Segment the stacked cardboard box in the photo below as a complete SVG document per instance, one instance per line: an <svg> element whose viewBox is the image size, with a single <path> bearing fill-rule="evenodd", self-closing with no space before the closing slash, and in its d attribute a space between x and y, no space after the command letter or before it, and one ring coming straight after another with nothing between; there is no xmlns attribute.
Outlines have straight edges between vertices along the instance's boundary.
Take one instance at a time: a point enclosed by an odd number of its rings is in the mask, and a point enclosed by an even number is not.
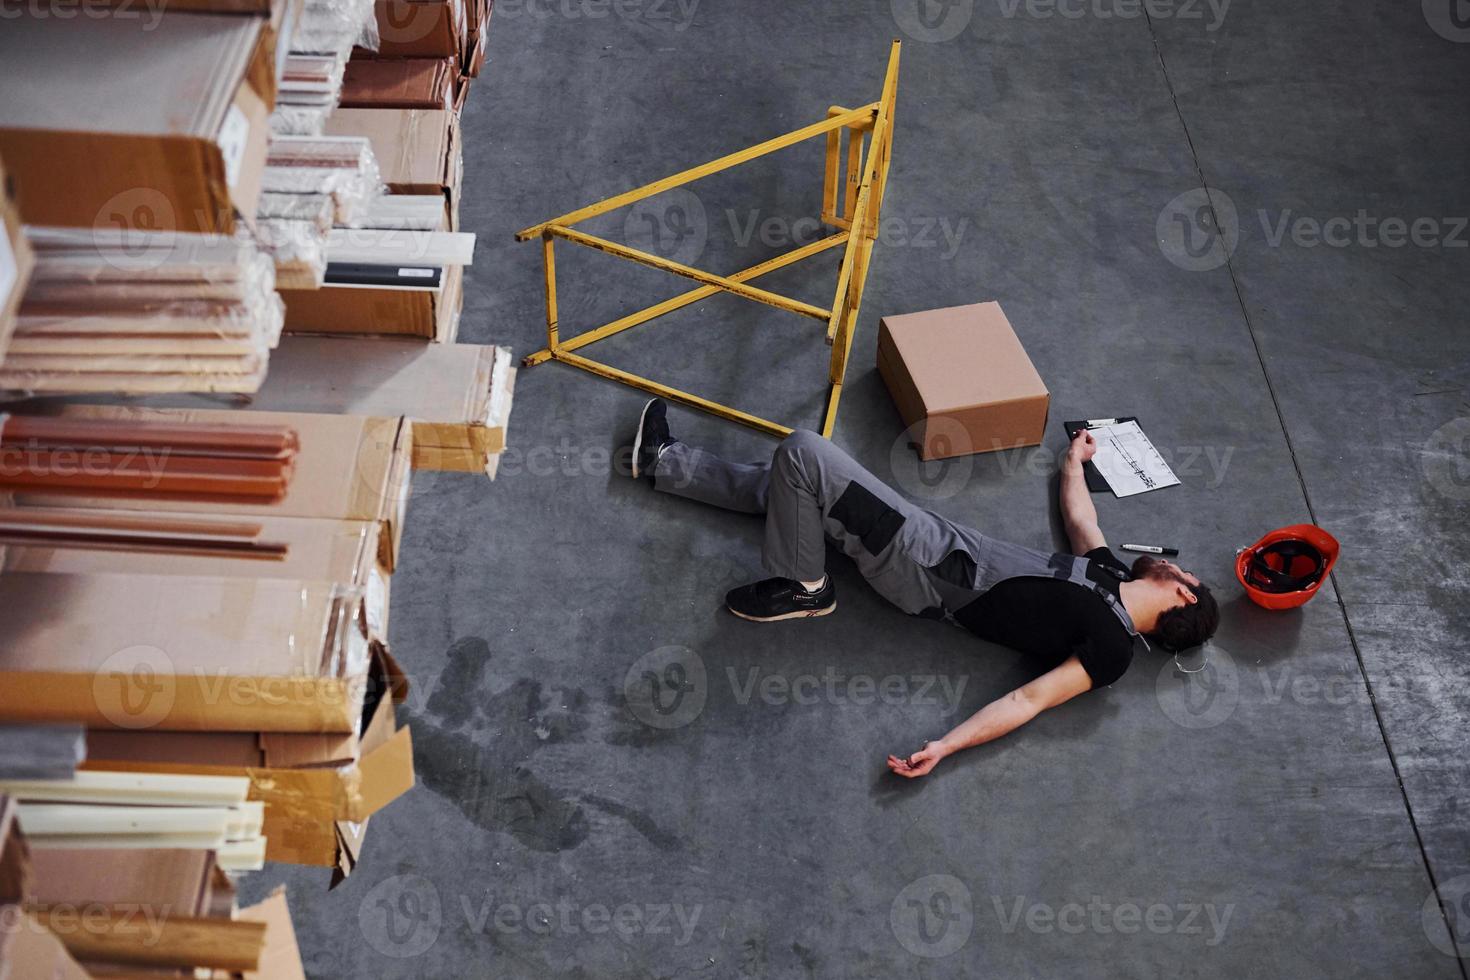
<svg viewBox="0 0 1470 980"><path fill-rule="evenodd" d="M265 859L328 867L337 882L356 866L370 818L414 785L412 736L397 715L409 683L388 642L392 574L398 568L412 470L428 468L494 476L505 439L515 372L508 349L455 343L474 237L457 231L462 169L459 111L484 58L489 5L483 0L178 0L159 19L51 17L44 9L17 10L0 33L0 156L10 167L14 194L0 197L0 391L40 395L0 411L0 472L17 450L27 462L0 490L0 725L26 726L26 736L0 734L0 788L18 796L0 807L0 901L20 906L0 940L0 979L19 962L24 976L148 975L186 970L279 977L302 975L283 895L253 910L235 910L231 878ZM67 903L164 903L184 913L148 955L121 923L82 938L64 935L54 911ZM205 437L225 429L291 432L290 454L257 458ZM76 476L51 480L59 449L79 461ZM251 396L226 409L212 392Z"/></svg>
<svg viewBox="0 0 1470 980"><path fill-rule="evenodd" d="M238 909L234 883L218 862L218 850L172 846L139 846L134 842L109 842L112 846L49 842L31 831L42 808L0 792L0 977L84 980L89 977L194 975L290 978L304 977L284 891L279 890L257 906ZM173 812L156 821L167 827L191 822L178 812L210 808L160 805L150 809ZM110 782L161 785L167 777L138 778L113 776ZM140 808L110 803L92 808L100 812ZM45 793L39 784L20 793ZM195 788L205 784L178 776Z"/></svg>

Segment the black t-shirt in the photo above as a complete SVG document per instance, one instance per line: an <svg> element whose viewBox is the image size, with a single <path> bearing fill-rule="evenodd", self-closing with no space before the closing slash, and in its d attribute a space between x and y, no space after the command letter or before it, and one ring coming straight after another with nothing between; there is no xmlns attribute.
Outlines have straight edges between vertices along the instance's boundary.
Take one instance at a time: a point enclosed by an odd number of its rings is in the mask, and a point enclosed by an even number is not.
<svg viewBox="0 0 1470 980"><path fill-rule="evenodd" d="M1068 581L1035 576L1021 576L1003 580L953 614L958 622L981 638L1024 652L1043 673L1076 654L1096 688L1111 684L1123 675L1132 660L1133 638L1104 598L1091 589ZM1131 579L1130 568L1105 546L1087 553L1089 579L1116 596L1121 582Z"/></svg>

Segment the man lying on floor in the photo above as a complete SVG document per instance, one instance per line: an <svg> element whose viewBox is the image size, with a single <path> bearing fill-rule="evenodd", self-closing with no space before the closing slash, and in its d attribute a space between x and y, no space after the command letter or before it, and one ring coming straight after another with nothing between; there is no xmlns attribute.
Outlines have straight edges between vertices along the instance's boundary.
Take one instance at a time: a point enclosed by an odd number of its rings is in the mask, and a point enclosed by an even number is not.
<svg viewBox="0 0 1470 980"><path fill-rule="evenodd" d="M672 439L661 398L646 404L634 445L633 476L650 476L656 489L739 512L766 515L762 566L774 577L733 590L725 598L731 613L757 623L826 615L836 609L835 588L824 569L828 539L849 555L872 588L905 612L927 618L950 618L981 637L1024 653L1043 674L987 706L945 735L906 758L888 757L890 770L905 777L924 776L949 754L1001 737L1047 709L1120 678L1131 662L1135 638L1142 634L1172 652L1205 643L1219 625L1218 605L1207 586L1171 562L1141 556L1130 568L1106 547L1081 467L1097 450L1092 437L1083 429L1068 449L1060 485L1060 504L1073 554L1053 553L1012 544L950 521L910 503L828 440L810 431L795 431L765 463L735 464Z"/></svg>

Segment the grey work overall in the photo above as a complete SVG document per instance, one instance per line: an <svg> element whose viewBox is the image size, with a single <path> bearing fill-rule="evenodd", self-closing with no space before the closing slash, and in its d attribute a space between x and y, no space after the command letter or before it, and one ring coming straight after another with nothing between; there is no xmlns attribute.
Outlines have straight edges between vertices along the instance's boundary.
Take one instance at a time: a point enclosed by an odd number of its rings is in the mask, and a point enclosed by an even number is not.
<svg viewBox="0 0 1470 980"><path fill-rule="evenodd" d="M736 464L678 442L666 447L653 469L656 489L735 511L766 515L762 565L770 575L801 581L816 581L824 575L826 540L831 540L854 561L864 578L884 597L907 613L933 618L950 616L1003 580L1020 576L1039 576L1069 581L1099 593L1132 636L1138 635L1130 616L1114 593L1087 577L1089 561L1077 555L1040 551L993 538L910 503L828 440L812 432L799 429L781 443L768 463Z"/></svg>

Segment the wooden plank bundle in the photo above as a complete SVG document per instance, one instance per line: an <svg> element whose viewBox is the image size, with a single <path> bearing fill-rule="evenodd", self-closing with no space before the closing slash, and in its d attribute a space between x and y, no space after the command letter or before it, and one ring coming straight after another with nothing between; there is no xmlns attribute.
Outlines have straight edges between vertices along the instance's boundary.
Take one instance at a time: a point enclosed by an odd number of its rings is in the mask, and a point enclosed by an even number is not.
<svg viewBox="0 0 1470 980"><path fill-rule="evenodd" d="M269 350L279 341L284 310L275 288L274 262L248 238L178 233L27 228L27 238L37 258L4 362L0 362L0 389L46 392L118 392L201 391L250 392L257 389L265 375Z"/></svg>
<svg viewBox="0 0 1470 980"><path fill-rule="evenodd" d="M309 0L298 13L282 49L282 75L279 96L269 121L272 132L283 135L320 135L326 119L338 102L343 68L355 43L377 48L377 30L371 0Z"/></svg>
<svg viewBox="0 0 1470 980"><path fill-rule="evenodd" d="M284 425L217 424L181 421L134 421L120 419L53 418L15 415L0 417L0 490L95 496L117 496L161 500L273 503L284 498L291 480L300 443L296 432Z"/></svg>

